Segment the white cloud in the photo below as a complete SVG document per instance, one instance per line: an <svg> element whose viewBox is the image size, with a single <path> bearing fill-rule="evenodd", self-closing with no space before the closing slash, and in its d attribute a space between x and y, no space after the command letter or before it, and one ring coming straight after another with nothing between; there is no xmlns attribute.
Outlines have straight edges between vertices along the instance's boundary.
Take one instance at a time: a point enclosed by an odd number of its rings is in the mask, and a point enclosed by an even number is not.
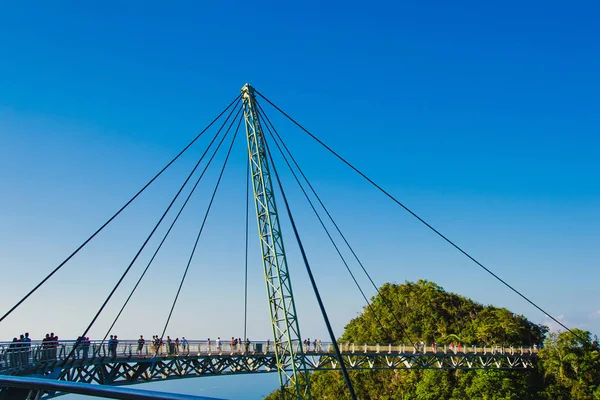
<svg viewBox="0 0 600 400"><path fill-rule="evenodd" d="M565 328L555 321L548 318L542 323L547 326L548 326L551 332L560 332L565 331ZM572 326L564 320L565 318L564 314L562 314L555 317L555 318L564 325L568 327Z"/></svg>
<svg viewBox="0 0 600 400"><path fill-rule="evenodd" d="M586 313L588 314L572 315L567 318L562 314L555 317L560 323L570 328L578 328L592 332L593 335L600 331L600 310L596 310ZM565 328L555 321L548 318L546 318L543 323L545 325L549 327L551 332L561 332L565 331Z"/></svg>
<svg viewBox="0 0 600 400"><path fill-rule="evenodd" d="M600 310L598 310L591 312L589 315L590 319L600 319Z"/></svg>

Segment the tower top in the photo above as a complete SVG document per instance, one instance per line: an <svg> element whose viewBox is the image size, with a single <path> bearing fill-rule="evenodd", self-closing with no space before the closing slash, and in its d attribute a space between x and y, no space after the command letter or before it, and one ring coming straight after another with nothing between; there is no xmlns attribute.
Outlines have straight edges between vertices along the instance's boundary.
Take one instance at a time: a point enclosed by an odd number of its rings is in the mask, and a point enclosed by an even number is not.
<svg viewBox="0 0 600 400"><path fill-rule="evenodd" d="M242 95L242 97L244 101L249 100L252 98L254 98L254 89L250 84L246 83L241 89Z"/></svg>
<svg viewBox="0 0 600 400"><path fill-rule="evenodd" d="M247 93L250 92L250 93L254 92L254 88L248 83L247 83L241 88L241 92L243 93Z"/></svg>

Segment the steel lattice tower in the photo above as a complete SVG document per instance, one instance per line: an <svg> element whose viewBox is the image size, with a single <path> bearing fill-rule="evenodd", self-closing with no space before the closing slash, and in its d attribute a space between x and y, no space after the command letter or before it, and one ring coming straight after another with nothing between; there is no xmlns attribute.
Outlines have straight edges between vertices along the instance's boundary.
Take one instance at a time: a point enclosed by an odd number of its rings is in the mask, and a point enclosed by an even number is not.
<svg viewBox="0 0 600 400"><path fill-rule="evenodd" d="M298 399L311 399L308 375L291 283L275 200L266 151L265 138L259 121L254 91L251 85L247 84L241 89L242 93L251 175L265 278L276 353L277 368L283 397L285 383L290 381Z"/></svg>

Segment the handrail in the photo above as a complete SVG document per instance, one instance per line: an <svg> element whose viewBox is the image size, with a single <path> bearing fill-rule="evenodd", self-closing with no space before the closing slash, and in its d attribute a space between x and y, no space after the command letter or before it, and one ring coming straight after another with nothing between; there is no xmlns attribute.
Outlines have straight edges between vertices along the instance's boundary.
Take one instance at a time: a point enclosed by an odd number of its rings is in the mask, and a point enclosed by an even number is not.
<svg viewBox="0 0 600 400"><path fill-rule="evenodd" d="M78 340L65 340L61 339L56 342L45 342L41 340L33 340L30 342L22 342L0 341L0 351L7 348L14 344L20 347L29 347L40 346L44 344L48 347L58 344L74 345ZM188 339L187 343L191 345L206 345L210 343L212 348L216 348L217 344L216 340L195 340ZM119 340L119 345L129 345L133 348L138 344L137 340ZM356 344L372 346L388 346L390 343L386 343L358 342ZM251 341L250 344L255 344L272 345L272 340ZM478 348L489 347L487 348L498 347L503 347L508 348L512 345L477 345ZM107 345L109 341L92 340L88 343L97 345L102 344ZM230 346L229 340L221 340L219 344L221 347ZM520 344L513 344L512 347L537 348L537 345L528 346L524 346ZM407 349L413 347L413 345L397 344L391 343L394 347L401 346L406 346ZM474 344L464 345L461 344L461 349L473 348ZM450 346L446 345L429 344L427 348L445 346ZM338 344L343 347L348 343L352 344L354 343L340 341ZM151 345L152 339L146 339L144 345ZM332 342L318 342L324 347ZM314 347L314 342L311 341L310 348ZM163 346L168 342L163 338ZM180 340L178 345L182 346L182 341ZM241 345L246 344L243 340ZM173 344L176 341L172 340Z"/></svg>
<svg viewBox="0 0 600 400"><path fill-rule="evenodd" d="M108 398L131 400L146 400L150 399L175 400L223 400L223 399L201 396L159 392L146 390L107 386L75 382L60 381L40 378L8 376L0 375L0 387L12 387L28 389L32 391L36 391L41 390L45 391L71 393L92 396L96 396Z"/></svg>
<svg viewBox="0 0 600 400"><path fill-rule="evenodd" d="M177 347L174 341L157 346L149 340L140 346L136 341L126 340L120 341L116 346L100 341L91 341L87 343L67 340L56 342L37 342L22 343L18 342L0 343L0 374L5 373L11 374L25 369L47 365L54 365L68 356L75 346L72 360L84 360L107 359L194 356L209 356L227 354L238 354L242 355L255 354L275 354L276 350L271 341L246 342L233 345L228 343L204 340L188 340L185 344L181 341ZM537 346L528 347L520 346L482 346L470 345L466 346L428 345L421 343L416 346L400 344L377 344L344 342L338 344L343 354L373 353L378 354L438 354L509 355L534 356L538 350ZM333 352L333 345L329 342L313 342L309 345L304 345L302 349L305 355L325 355ZM294 344L296 353L300 353L300 346L298 342ZM279 348L279 353L283 354L283 349Z"/></svg>

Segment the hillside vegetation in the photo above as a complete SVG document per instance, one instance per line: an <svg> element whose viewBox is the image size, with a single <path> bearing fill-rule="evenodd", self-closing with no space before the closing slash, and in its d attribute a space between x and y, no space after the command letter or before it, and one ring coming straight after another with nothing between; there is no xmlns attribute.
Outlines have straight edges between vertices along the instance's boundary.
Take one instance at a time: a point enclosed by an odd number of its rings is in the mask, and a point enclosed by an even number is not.
<svg viewBox="0 0 600 400"><path fill-rule="evenodd" d="M366 307L362 314L348 323L340 340L359 343L409 343L406 335L413 341L422 341L428 344L435 343L439 346L452 343L505 346L516 345L536 345L541 347L535 370L504 371L492 370L460 371L430 370L349 371L358 398L378 400L407 399L425 400L444 399L520 400L535 399L600 399L600 355L597 340L593 340L589 332L575 329L573 334L566 332L549 334L547 327L532 322L503 308L482 305L462 296L444 291L440 286L428 281L418 281L417 283L385 284L380 289L380 294L373 298L371 307ZM314 399L350 399L340 371L321 371L310 374L311 391ZM281 398L278 390L266 398L272 400Z"/></svg>

